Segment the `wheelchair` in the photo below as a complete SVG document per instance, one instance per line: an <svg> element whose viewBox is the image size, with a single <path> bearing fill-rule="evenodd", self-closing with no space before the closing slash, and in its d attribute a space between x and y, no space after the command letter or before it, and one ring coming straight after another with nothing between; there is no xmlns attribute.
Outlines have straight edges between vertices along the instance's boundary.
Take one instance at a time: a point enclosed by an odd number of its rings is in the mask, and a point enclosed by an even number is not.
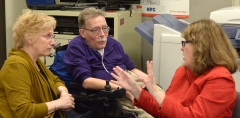
<svg viewBox="0 0 240 118"><path fill-rule="evenodd" d="M109 81L106 81L105 89L103 90L88 90L84 88L80 85L72 81L71 77L67 71L63 61L63 57L68 45L65 45L55 48L56 51L54 57L54 62L50 67L49 69L57 76L62 80L64 81L69 91L73 96L75 99L75 107L74 111L75 111L80 114L86 114L86 113L90 114L91 118L137 118L137 113L129 111L123 111L122 106L119 101L116 100L116 98L121 98L125 97L126 91L127 90L122 89L118 89L113 91L111 90L111 86L109 85Z"/></svg>

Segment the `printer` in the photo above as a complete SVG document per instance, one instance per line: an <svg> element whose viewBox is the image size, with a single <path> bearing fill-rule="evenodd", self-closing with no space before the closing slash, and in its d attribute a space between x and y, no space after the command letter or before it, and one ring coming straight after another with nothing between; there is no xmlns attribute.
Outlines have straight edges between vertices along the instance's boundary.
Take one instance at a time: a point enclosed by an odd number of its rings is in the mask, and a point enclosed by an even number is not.
<svg viewBox="0 0 240 118"><path fill-rule="evenodd" d="M180 49L182 47L181 42L181 41L185 40L181 37L181 33L184 28L189 24L185 21L178 19L174 16L170 14L163 14L153 17L152 21L148 21L138 24L135 28L136 31L146 40L151 44L153 45L153 69L155 78L157 83L162 86L162 87L165 91L168 87L177 68L182 65L183 60L183 56L182 53Z"/></svg>
<svg viewBox="0 0 240 118"><path fill-rule="evenodd" d="M231 42L234 47L237 51L239 56L240 56L240 6L234 6L232 7L228 7L217 10L210 13L210 19L214 20L215 22L219 23L230 39ZM236 87L237 91L240 91L240 68L239 68L237 72L233 74L234 80L235 78ZM238 59L238 63L239 67L240 67L240 59Z"/></svg>

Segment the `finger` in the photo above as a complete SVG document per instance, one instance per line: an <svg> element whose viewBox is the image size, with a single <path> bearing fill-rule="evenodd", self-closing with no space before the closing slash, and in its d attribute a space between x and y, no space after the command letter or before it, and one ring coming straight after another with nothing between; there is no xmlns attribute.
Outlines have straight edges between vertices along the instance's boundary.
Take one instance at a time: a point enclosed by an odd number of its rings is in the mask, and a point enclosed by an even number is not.
<svg viewBox="0 0 240 118"><path fill-rule="evenodd" d="M148 78L152 80L153 80L153 72L149 72L151 73L148 73Z"/></svg>
<svg viewBox="0 0 240 118"><path fill-rule="evenodd" d="M68 100L67 103L68 104L72 104L72 100Z"/></svg>
<svg viewBox="0 0 240 118"><path fill-rule="evenodd" d="M146 64L147 64L147 68L148 78L152 80L150 81L152 81L154 77L153 73L153 69L152 68L153 62L151 61L147 61Z"/></svg>
<svg viewBox="0 0 240 118"><path fill-rule="evenodd" d="M147 84L147 80L141 77L139 77L138 80L142 82L146 85Z"/></svg>
<svg viewBox="0 0 240 118"><path fill-rule="evenodd" d="M140 86L143 88L145 88L147 86L144 84Z"/></svg>
<svg viewBox="0 0 240 118"><path fill-rule="evenodd" d="M149 69L150 73L153 73L153 61L150 61L149 64Z"/></svg>
<svg viewBox="0 0 240 118"><path fill-rule="evenodd" d="M149 73L147 74L152 73L151 64L153 64L149 61L147 61L146 63L147 69L147 73Z"/></svg>
<svg viewBox="0 0 240 118"><path fill-rule="evenodd" d="M118 72L119 77L123 77L126 78L124 77L131 78L131 77L128 73L118 66L115 68L119 71Z"/></svg>
<svg viewBox="0 0 240 118"><path fill-rule="evenodd" d="M122 71L122 75L126 78L130 78L129 79L133 77L128 73L126 71Z"/></svg>
<svg viewBox="0 0 240 118"><path fill-rule="evenodd" d="M113 68L113 69L116 74L116 75L121 76L121 70L118 69L118 67L117 67Z"/></svg>
<svg viewBox="0 0 240 118"><path fill-rule="evenodd" d="M117 81L111 80L109 81L117 85L121 86L119 82Z"/></svg>
<svg viewBox="0 0 240 118"><path fill-rule="evenodd" d="M124 70L118 66L116 66L116 69L120 72Z"/></svg>
<svg viewBox="0 0 240 118"><path fill-rule="evenodd" d="M121 77L122 75L122 73L124 70L118 66L116 66L116 68L117 72L116 70L117 75Z"/></svg>
<svg viewBox="0 0 240 118"><path fill-rule="evenodd" d="M139 77L138 80L142 82L144 82L145 79L141 77Z"/></svg>
<svg viewBox="0 0 240 118"><path fill-rule="evenodd" d="M149 61L146 62L147 71L148 77L150 73L151 72L149 66Z"/></svg>
<svg viewBox="0 0 240 118"><path fill-rule="evenodd" d="M126 75L128 75L124 70L117 66L115 69L118 71L116 71L119 78L119 79L123 79L128 78L130 77Z"/></svg>
<svg viewBox="0 0 240 118"><path fill-rule="evenodd" d="M111 75L112 76L117 80L119 81L120 79L120 77L113 73L110 73Z"/></svg>

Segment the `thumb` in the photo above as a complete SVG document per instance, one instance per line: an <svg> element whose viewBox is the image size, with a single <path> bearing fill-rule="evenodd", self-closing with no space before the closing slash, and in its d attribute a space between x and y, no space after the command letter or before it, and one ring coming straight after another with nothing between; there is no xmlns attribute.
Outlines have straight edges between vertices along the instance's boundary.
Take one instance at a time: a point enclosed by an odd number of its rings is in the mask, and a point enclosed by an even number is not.
<svg viewBox="0 0 240 118"><path fill-rule="evenodd" d="M144 78L140 77L139 76L138 80L144 83L145 84L146 84L146 80Z"/></svg>

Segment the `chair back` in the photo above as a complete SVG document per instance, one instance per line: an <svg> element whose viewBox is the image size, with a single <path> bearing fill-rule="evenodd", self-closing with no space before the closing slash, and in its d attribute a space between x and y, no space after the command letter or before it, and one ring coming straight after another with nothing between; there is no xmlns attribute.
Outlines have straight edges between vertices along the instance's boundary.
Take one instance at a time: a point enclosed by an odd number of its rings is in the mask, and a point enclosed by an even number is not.
<svg viewBox="0 0 240 118"><path fill-rule="evenodd" d="M240 93L238 90L237 93L237 100L233 111L232 118L240 118Z"/></svg>

